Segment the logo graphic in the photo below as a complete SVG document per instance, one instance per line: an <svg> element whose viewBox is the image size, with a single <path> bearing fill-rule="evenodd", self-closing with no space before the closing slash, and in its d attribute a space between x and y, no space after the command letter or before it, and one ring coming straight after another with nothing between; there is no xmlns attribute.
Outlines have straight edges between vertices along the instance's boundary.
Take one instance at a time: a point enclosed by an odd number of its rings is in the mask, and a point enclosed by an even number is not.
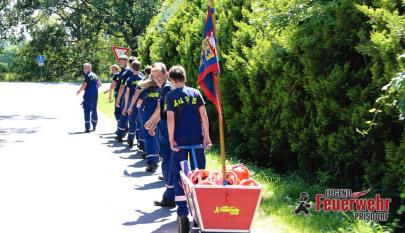
<svg viewBox="0 0 405 233"><path fill-rule="evenodd" d="M239 215L240 213L240 209L237 208L232 206L224 206L220 207L216 207L216 209L214 211L215 214L228 213L230 215Z"/></svg>
<svg viewBox="0 0 405 233"><path fill-rule="evenodd" d="M323 209L323 212L353 212L355 220L363 220L367 221L371 220L378 221L387 221L389 216L390 204L393 200L390 198L382 198L380 194L376 194L373 198L366 198L362 197L370 192L370 188L364 191L354 192L350 189L326 189L324 194L315 194L315 211L319 212ZM303 212L306 217L310 216L308 208L312 208L308 202L308 193L302 192L299 199L299 204L293 212L296 214Z"/></svg>
<svg viewBox="0 0 405 233"><path fill-rule="evenodd" d="M312 216L311 215L309 211L309 208L311 208L311 206L308 202L309 198L309 196L307 192L302 192L301 194L300 192L299 203L299 204L293 212L296 215L302 212L303 212L306 217Z"/></svg>

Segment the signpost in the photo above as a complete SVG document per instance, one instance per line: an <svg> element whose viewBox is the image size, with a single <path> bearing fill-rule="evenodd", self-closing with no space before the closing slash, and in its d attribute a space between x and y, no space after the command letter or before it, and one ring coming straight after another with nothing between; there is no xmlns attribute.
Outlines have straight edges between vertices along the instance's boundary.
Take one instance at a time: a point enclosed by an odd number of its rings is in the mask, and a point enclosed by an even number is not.
<svg viewBox="0 0 405 233"><path fill-rule="evenodd" d="M118 63L118 58L122 55L127 55L130 50L129 48L114 46L112 46L112 49L116 60Z"/></svg>
<svg viewBox="0 0 405 233"><path fill-rule="evenodd" d="M43 74L43 70L45 59L46 58L42 55L40 53L37 57L37 60L40 73L41 81L42 79Z"/></svg>

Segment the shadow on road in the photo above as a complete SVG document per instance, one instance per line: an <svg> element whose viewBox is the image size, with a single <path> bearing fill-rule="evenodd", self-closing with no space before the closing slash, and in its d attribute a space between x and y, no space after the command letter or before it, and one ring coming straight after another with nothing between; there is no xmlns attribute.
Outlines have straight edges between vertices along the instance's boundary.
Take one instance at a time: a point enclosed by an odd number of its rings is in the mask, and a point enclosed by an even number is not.
<svg viewBox="0 0 405 233"><path fill-rule="evenodd" d="M98 135L103 136L115 135L115 133L103 133ZM102 137L105 138L107 137Z"/></svg>
<svg viewBox="0 0 405 233"><path fill-rule="evenodd" d="M38 132L38 129L40 128L1 128L0 131L0 136L3 135L21 134L32 134Z"/></svg>
<svg viewBox="0 0 405 233"><path fill-rule="evenodd" d="M139 151L139 149L136 153L131 155L127 157L120 156L121 159L140 159L143 153L144 155L144 152L143 151Z"/></svg>
<svg viewBox="0 0 405 233"><path fill-rule="evenodd" d="M57 118L41 116L37 115L0 115L0 121L3 120L52 120L57 119Z"/></svg>
<svg viewBox="0 0 405 233"><path fill-rule="evenodd" d="M159 228L152 232L150 233L174 233L178 231L177 227L177 223L174 221L172 222L170 222L160 226Z"/></svg>
<svg viewBox="0 0 405 233"><path fill-rule="evenodd" d="M135 163L131 165L128 165L128 167L139 168L146 167L146 160L140 160Z"/></svg>
<svg viewBox="0 0 405 233"><path fill-rule="evenodd" d="M83 131L78 131L76 132L68 132L68 135L75 135L86 134L90 134Z"/></svg>
<svg viewBox="0 0 405 233"><path fill-rule="evenodd" d="M128 170L124 170L124 176L130 177L137 178L145 176L149 176L153 174L150 173L145 171L138 171L129 173Z"/></svg>
<svg viewBox="0 0 405 233"><path fill-rule="evenodd" d="M135 189L138 190L145 190L158 189L164 187L164 183L161 181L155 181L157 182L149 183L148 183L142 186L136 185L135 184Z"/></svg>
<svg viewBox="0 0 405 233"><path fill-rule="evenodd" d="M173 212L175 212L175 209L160 208L150 213L147 213L141 210L137 210L135 211L141 214L142 214L136 221L128 222L123 223L122 225L127 226L132 226L134 225L143 224L158 223L167 221Z"/></svg>
<svg viewBox="0 0 405 233"><path fill-rule="evenodd" d="M35 128L0 128L0 137L2 137L2 139L0 139L0 147L4 146L6 144L11 142L18 143L24 142L25 141L18 137L22 137L28 134L33 134L38 132L40 128L38 127Z"/></svg>
<svg viewBox="0 0 405 233"><path fill-rule="evenodd" d="M132 150L126 147L125 148L117 150L115 150L112 152L116 154L127 153L132 152ZM123 146L126 146L124 145L120 144Z"/></svg>

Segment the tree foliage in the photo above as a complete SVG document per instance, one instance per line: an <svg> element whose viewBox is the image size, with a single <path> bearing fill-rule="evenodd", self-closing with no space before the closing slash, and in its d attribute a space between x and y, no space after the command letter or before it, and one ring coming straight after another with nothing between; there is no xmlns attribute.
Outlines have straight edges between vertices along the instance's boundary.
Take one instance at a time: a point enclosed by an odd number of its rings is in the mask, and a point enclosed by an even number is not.
<svg viewBox="0 0 405 233"><path fill-rule="evenodd" d="M86 62L92 62L96 72L100 72L104 77L108 72L108 66L114 62L110 45L118 45L132 48L132 54L137 55L138 37L143 33L150 20L157 12L161 4L161 0L108 0L104 1L86 0L18 0L9 5L2 4L0 10L0 17L5 18L7 23L1 22L0 28L11 28L2 34L10 41L20 42L21 47L11 66L11 71L14 75L14 80L23 81L71 81L78 80L81 75L81 63ZM45 55L45 69L42 76L36 62L36 58L39 53ZM11 32L17 28L27 33ZM30 38L25 38L28 34Z"/></svg>

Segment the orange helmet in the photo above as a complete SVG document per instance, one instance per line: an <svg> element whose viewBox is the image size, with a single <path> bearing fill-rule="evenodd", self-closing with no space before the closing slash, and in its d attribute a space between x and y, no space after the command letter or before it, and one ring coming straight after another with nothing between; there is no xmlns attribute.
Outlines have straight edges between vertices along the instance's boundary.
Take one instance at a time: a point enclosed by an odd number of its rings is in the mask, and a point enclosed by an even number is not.
<svg viewBox="0 0 405 233"><path fill-rule="evenodd" d="M238 179L240 180L249 179L250 177L250 172L248 168L242 163L240 164L239 164L232 166L232 171L236 174Z"/></svg>
<svg viewBox="0 0 405 233"><path fill-rule="evenodd" d="M193 184L197 184L202 181L207 179L209 175L209 172L205 170L198 170L194 171L190 176L190 179Z"/></svg>
<svg viewBox="0 0 405 233"><path fill-rule="evenodd" d="M246 180L242 180L239 184L239 185L250 186L258 186L257 182L256 182L252 179L244 179Z"/></svg>

